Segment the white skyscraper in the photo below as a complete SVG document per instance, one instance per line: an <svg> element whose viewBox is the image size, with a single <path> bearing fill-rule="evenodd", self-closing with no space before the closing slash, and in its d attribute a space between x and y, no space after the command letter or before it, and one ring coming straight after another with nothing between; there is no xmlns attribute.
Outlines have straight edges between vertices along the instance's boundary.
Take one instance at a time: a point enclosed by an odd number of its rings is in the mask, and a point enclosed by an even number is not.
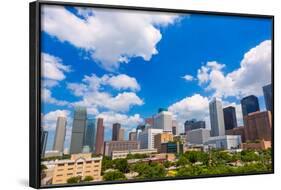
<svg viewBox="0 0 281 190"><path fill-rule="evenodd" d="M172 113L163 109L160 109L157 115L154 116L154 124L153 128L157 129L161 129L166 132L169 131L167 132L172 132Z"/></svg>
<svg viewBox="0 0 281 190"><path fill-rule="evenodd" d="M161 129L150 128L146 128L145 130L139 133L138 141L140 142L140 149L152 149L156 148L154 146L154 137L155 135L163 132L163 130Z"/></svg>
<svg viewBox="0 0 281 190"><path fill-rule="evenodd" d="M54 150L61 152L63 152L64 148L64 144L66 131L66 127L67 121L65 117L58 117L56 127L56 131L54 140L53 149Z"/></svg>
<svg viewBox="0 0 281 190"><path fill-rule="evenodd" d="M225 135L225 129L224 118L223 114L222 105L220 101L215 98L209 103L209 110L211 126L211 136L221 136Z"/></svg>

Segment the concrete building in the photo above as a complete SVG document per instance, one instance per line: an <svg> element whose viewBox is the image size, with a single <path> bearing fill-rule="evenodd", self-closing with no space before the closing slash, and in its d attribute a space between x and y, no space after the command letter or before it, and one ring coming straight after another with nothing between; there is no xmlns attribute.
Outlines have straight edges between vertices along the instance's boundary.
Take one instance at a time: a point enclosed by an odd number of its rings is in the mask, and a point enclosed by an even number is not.
<svg viewBox="0 0 281 190"><path fill-rule="evenodd" d="M41 132L40 144L41 146L41 158L44 158L45 157L46 147L48 136L48 132L43 130L43 129L42 127Z"/></svg>
<svg viewBox="0 0 281 190"><path fill-rule="evenodd" d="M204 144L206 144L213 148L220 149L225 149L227 150L236 149L240 148L242 141L241 143L241 139L240 135L223 135L225 136L220 136L210 137L208 141Z"/></svg>
<svg viewBox="0 0 281 190"><path fill-rule="evenodd" d="M253 141L260 140L271 141L272 131L272 121L271 112L269 111L264 111L262 112L257 112L251 113L248 115L244 117L245 127L245 137L246 141Z"/></svg>
<svg viewBox="0 0 281 190"><path fill-rule="evenodd" d="M184 147L187 143L187 137L186 133L181 133L178 135L174 135L173 137L173 141L178 141L184 145Z"/></svg>
<svg viewBox="0 0 281 190"><path fill-rule="evenodd" d="M161 151L159 152L164 153L173 153L178 154L183 153L183 144L182 144L179 142L169 142L165 143L162 143L161 146Z"/></svg>
<svg viewBox="0 0 281 190"><path fill-rule="evenodd" d="M153 120L154 122L153 128L158 129L162 129L164 131L172 132L172 113L167 111L165 110L167 109L164 109L160 108L158 112L159 113L155 115Z"/></svg>
<svg viewBox="0 0 281 190"><path fill-rule="evenodd" d="M229 130L226 130L226 135L239 135L241 136L241 140L242 142L246 142L245 133L245 127L243 126L239 126L241 127L237 127Z"/></svg>
<svg viewBox="0 0 281 190"><path fill-rule="evenodd" d="M102 161L102 157L91 157L90 153L86 154L75 154L71 155L71 158L66 160L58 160L47 162L45 162L41 163L47 166L47 167L54 165L54 168L52 178L52 184L63 184L67 183L67 179L72 178L70 177L81 176L83 180L84 176L89 176L93 177L94 181L100 181L102 180L101 171Z"/></svg>
<svg viewBox="0 0 281 190"><path fill-rule="evenodd" d="M148 155L152 154L156 154L157 153L157 149L136 149L134 150L115 151L112 151L111 157L112 155L112 160L122 158L126 158L128 154L133 154L131 155L138 154L148 154L146 155L150 154Z"/></svg>
<svg viewBox="0 0 281 190"><path fill-rule="evenodd" d="M154 143L154 137L155 135L163 132L163 129L146 128L145 127L144 131L140 132L138 138L139 143L140 141L140 149L153 149L155 148Z"/></svg>
<svg viewBox="0 0 281 190"><path fill-rule="evenodd" d="M130 132L129 135L129 140L132 141L137 141L137 132Z"/></svg>
<svg viewBox="0 0 281 190"><path fill-rule="evenodd" d="M54 139L53 150L57 150L58 151L63 152L64 148L64 144L66 131L66 127L67 121L65 117L58 117L57 120L56 126L56 130Z"/></svg>
<svg viewBox="0 0 281 190"><path fill-rule="evenodd" d="M231 106L227 107L223 109L224 120L225 126L225 130L229 130L237 127L237 124L236 111L235 107Z"/></svg>
<svg viewBox="0 0 281 190"><path fill-rule="evenodd" d="M96 123L95 119L87 119L87 125L85 133L84 142L84 146L88 146L90 152L94 152L96 139L96 134L95 121Z"/></svg>
<svg viewBox="0 0 281 190"><path fill-rule="evenodd" d="M221 136L225 135L225 128L223 112L222 107L221 101L220 101L215 98L209 103L210 123L211 121L211 136Z"/></svg>
<svg viewBox="0 0 281 190"><path fill-rule="evenodd" d="M190 144L203 144L207 142L209 140L210 136L210 130L208 129L202 128L198 128L200 129L195 129L188 132L187 135L187 143Z"/></svg>
<svg viewBox="0 0 281 190"><path fill-rule="evenodd" d="M125 137L125 132L124 128L120 128L119 130L118 137L118 141L120 141L125 140L124 135Z"/></svg>
<svg viewBox="0 0 281 190"><path fill-rule="evenodd" d="M193 120L189 120L185 121L184 126L184 132L187 133L188 133L188 131L201 128L205 128L205 121L198 121L195 119L191 119Z"/></svg>
<svg viewBox="0 0 281 190"><path fill-rule="evenodd" d="M121 127L121 124L117 123L114 123L112 126L112 141L116 141L120 139L118 139L119 135L119 131Z"/></svg>
<svg viewBox="0 0 281 190"><path fill-rule="evenodd" d="M272 115L273 113L273 103L272 88L272 84L269 84L265 86L264 85L263 90L264 97L266 108L269 112L270 110Z"/></svg>
<svg viewBox="0 0 281 190"><path fill-rule="evenodd" d="M106 141L104 144L104 155L108 156L112 156L112 152L115 151L128 151L132 150L139 149L139 146L137 141L126 141L122 140L124 141Z"/></svg>
<svg viewBox="0 0 281 190"><path fill-rule="evenodd" d="M51 151L46 151L44 157L45 158L57 157L61 157L63 154L62 152L55 150L49 150Z"/></svg>
<svg viewBox="0 0 281 190"><path fill-rule="evenodd" d="M103 118L98 118L97 121L97 129L96 138L95 153L99 155L102 154L103 154L104 150L104 133Z"/></svg>
<svg viewBox="0 0 281 190"><path fill-rule="evenodd" d="M242 143L241 149L242 147L243 151L244 149L249 150L264 150L270 148L271 148L271 141L267 141L261 140L257 142L252 142Z"/></svg>
<svg viewBox="0 0 281 190"><path fill-rule="evenodd" d="M161 151L161 144L164 143L168 142L173 141L173 134L170 132L165 132L157 134L154 137L154 148L157 149L158 153L162 152Z"/></svg>
<svg viewBox="0 0 281 190"><path fill-rule="evenodd" d="M87 111L85 107L76 107L74 111L74 115L72 131L70 147L70 153L72 154L81 153L82 151L83 146L84 142L84 136L86 127L87 115Z"/></svg>
<svg viewBox="0 0 281 190"><path fill-rule="evenodd" d="M244 117L251 113L255 112L260 111L260 109L258 99L256 96L252 95L245 97L241 100L241 105L243 117Z"/></svg>

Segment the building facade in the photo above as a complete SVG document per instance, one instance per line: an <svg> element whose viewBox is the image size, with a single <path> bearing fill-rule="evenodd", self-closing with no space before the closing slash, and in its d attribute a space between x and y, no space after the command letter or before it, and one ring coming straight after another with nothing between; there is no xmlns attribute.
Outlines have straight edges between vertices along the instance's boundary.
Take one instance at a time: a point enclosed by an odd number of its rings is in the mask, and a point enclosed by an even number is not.
<svg viewBox="0 0 281 190"><path fill-rule="evenodd" d="M260 111L258 99L256 96L252 95L242 98L241 102L241 106L242 110L243 118L249 114L255 112Z"/></svg>
<svg viewBox="0 0 281 190"><path fill-rule="evenodd" d="M156 154L157 152L157 150L155 149L134 149L136 150L132 150L116 151L112 151L112 160L116 159L125 158L128 156L126 155L133 154L131 155L138 154L148 154L146 155L150 154L148 155L152 154Z"/></svg>
<svg viewBox="0 0 281 190"><path fill-rule="evenodd" d="M184 126L185 133L188 133L188 131L201 128L205 128L205 121L198 121L195 119L191 119L193 120L189 120L185 121Z"/></svg>
<svg viewBox="0 0 281 190"><path fill-rule="evenodd" d="M229 130L237 127L237 124L236 111L235 107L231 106L227 107L223 109L224 120L225 126L225 130Z"/></svg>
<svg viewBox="0 0 281 190"><path fill-rule="evenodd" d="M104 155L108 156L112 156L112 152L115 151L128 151L132 150L139 149L139 146L137 141L126 141L122 140L124 141L106 141L104 144Z"/></svg>
<svg viewBox="0 0 281 190"><path fill-rule="evenodd" d="M188 144L202 144L206 143L209 139L210 137L210 130L208 129L202 128L198 128L200 129L195 129L188 132L187 135L187 140Z"/></svg>
<svg viewBox="0 0 281 190"><path fill-rule="evenodd" d="M87 119L87 125L85 133L84 146L88 146L89 148L89 152L94 152L95 146L96 136L95 119Z"/></svg>
<svg viewBox="0 0 281 190"><path fill-rule="evenodd" d="M97 121L97 127L96 140L95 149L95 153L99 155L99 154L103 154L104 148L103 149L104 145L104 131L103 118L98 118Z"/></svg>
<svg viewBox="0 0 281 190"><path fill-rule="evenodd" d="M239 126L241 127L237 127L229 130L226 130L226 135L239 135L241 136L241 140L242 142L246 142L245 133L245 127L243 126Z"/></svg>
<svg viewBox="0 0 281 190"><path fill-rule="evenodd" d="M64 144L66 131L66 127L67 121L65 117L58 117L57 120L56 126L56 130L54 139L53 150L57 150L58 151L63 152L64 148Z"/></svg>
<svg viewBox="0 0 281 190"><path fill-rule="evenodd" d="M140 132L138 136L138 140L140 143L140 148L143 149L155 149L154 142L154 137L155 135L163 132L163 129L146 128L145 127L144 131Z"/></svg>
<svg viewBox="0 0 281 190"><path fill-rule="evenodd" d="M74 154L81 153L82 151L84 140L84 136L86 127L87 115L87 111L85 107L76 107L74 111L74 115L72 131L70 147L70 154Z"/></svg>
<svg viewBox="0 0 281 190"><path fill-rule="evenodd" d="M48 136L48 132L43 130L43 127L41 130L41 137L40 139L41 143L40 141L41 149L41 157L43 158L45 157L46 147Z"/></svg>
<svg viewBox="0 0 281 190"><path fill-rule="evenodd" d="M119 131L121 127L121 124L119 123L114 123L112 126L112 141L117 141L119 136Z"/></svg>
<svg viewBox="0 0 281 190"><path fill-rule="evenodd" d="M178 154L183 153L183 144L182 144L179 142L168 142L166 143L162 143L161 146L161 151L159 152L164 153L171 153Z"/></svg>
<svg viewBox="0 0 281 190"><path fill-rule="evenodd" d="M240 135L223 135L225 136L220 136L210 137L208 141L206 144L211 147L217 149L227 149L225 150L237 149L241 148L241 139Z"/></svg>
<svg viewBox="0 0 281 190"><path fill-rule="evenodd" d="M169 132L165 132L157 134L154 137L154 148L157 149L157 150L160 154L161 150L161 144L164 143L168 142L173 141L173 134Z"/></svg>
<svg viewBox="0 0 281 190"><path fill-rule="evenodd" d="M263 87L263 91L265 102L266 108L269 112L270 110L272 115L273 113L273 103L272 88L272 84L270 84Z"/></svg>
<svg viewBox="0 0 281 190"><path fill-rule="evenodd" d="M137 132L130 132L129 135L129 140L132 141L137 141Z"/></svg>
<svg viewBox="0 0 281 190"><path fill-rule="evenodd" d="M158 129L162 129L164 131L172 132L172 113L160 108L158 114L157 113L154 117L154 121L153 119L154 123L153 128Z"/></svg>
<svg viewBox="0 0 281 190"><path fill-rule="evenodd" d="M269 111L264 111L262 112L257 112L251 113L247 116L244 117L245 127L245 137L246 141L253 141L260 140L271 141L272 131L272 121L271 112Z"/></svg>
<svg viewBox="0 0 281 190"><path fill-rule="evenodd" d="M215 98L209 103L210 123L211 121L211 136L221 136L225 135L225 127L223 113L221 101L220 101Z"/></svg>

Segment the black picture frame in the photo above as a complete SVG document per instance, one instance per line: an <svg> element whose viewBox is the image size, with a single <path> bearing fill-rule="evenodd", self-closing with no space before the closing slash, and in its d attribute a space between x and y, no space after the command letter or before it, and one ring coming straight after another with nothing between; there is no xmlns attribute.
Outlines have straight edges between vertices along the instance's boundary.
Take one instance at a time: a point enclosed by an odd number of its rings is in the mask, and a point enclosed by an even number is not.
<svg viewBox="0 0 281 190"><path fill-rule="evenodd" d="M113 5L67 2L45 1L34 1L29 4L29 54L30 63L29 74L29 94L30 92L29 101L29 186L35 188L54 188L61 187L80 186L91 185L114 184L126 183L147 182L156 181L179 180L185 179L206 178L236 176L249 175L270 174L274 174L274 96L274 15L264 15L256 14L236 13L207 11L176 9L160 8L144 7ZM47 186L40 186L40 151L41 117L40 113L41 107L41 84L40 86L41 66L40 54L41 50L40 45L41 7L43 5L49 5L72 6L87 7L111 9L125 10L146 11L158 12L177 13L198 14L230 16L254 18L264 18L272 20L272 37L271 54L272 52L271 61L272 74L271 75L273 99L272 130L272 171L268 172L237 174L229 174L186 177L171 177L156 179L143 179L124 181L115 181L105 182L107 181L75 184L67 184Z"/></svg>

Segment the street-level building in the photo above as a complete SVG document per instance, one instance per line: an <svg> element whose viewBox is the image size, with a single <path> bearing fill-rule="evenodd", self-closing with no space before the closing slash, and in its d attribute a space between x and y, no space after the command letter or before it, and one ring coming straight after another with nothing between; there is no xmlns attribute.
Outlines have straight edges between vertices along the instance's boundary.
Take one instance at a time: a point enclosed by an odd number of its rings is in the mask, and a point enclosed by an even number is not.
<svg viewBox="0 0 281 190"><path fill-rule="evenodd" d="M151 154L155 154L157 153L157 149L136 149L134 150L115 151L112 151L111 157L112 155L112 160L121 158L125 158L130 154L134 155L137 154L145 154L149 155Z"/></svg>
<svg viewBox="0 0 281 190"><path fill-rule="evenodd" d="M217 149L224 149L228 150L235 149L239 149L241 145L241 136L239 135L226 135L222 136L210 137L208 141L204 144L207 144L209 147Z"/></svg>
<svg viewBox="0 0 281 190"><path fill-rule="evenodd" d="M108 156L112 156L112 152L115 151L128 151L132 150L139 149L139 145L137 141L131 141L126 140L122 141L106 141L104 144L104 155Z"/></svg>

